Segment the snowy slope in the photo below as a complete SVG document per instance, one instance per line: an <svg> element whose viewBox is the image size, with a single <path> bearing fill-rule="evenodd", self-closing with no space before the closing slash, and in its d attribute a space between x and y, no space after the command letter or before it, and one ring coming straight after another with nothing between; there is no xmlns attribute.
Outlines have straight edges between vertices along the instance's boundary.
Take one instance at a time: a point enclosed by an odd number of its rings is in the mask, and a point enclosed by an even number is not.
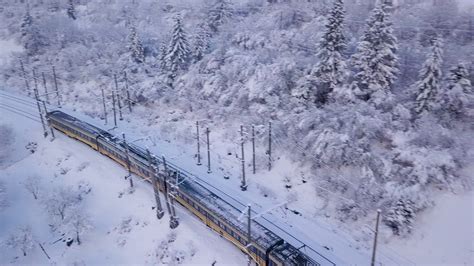
<svg viewBox="0 0 474 266"><path fill-rule="evenodd" d="M9 248L4 245L0 245L0 264L44 264L49 263L70 264L74 263L87 264L151 264L196 263L209 265L213 262L242 265L245 261L245 256L226 241L212 232L190 215L180 215L181 225L175 230L170 230L167 215L160 220L155 218L153 191L148 184L136 181L136 189L132 194L128 194L128 182L122 178L127 174L122 168L107 158L99 155L87 147L58 134L53 142L42 138L40 124L1 109L0 125L2 133L9 128L13 132L8 142L2 142L2 150L14 151L11 156L1 160L11 162L0 169L0 181L5 185L7 206L0 210L0 240L3 244L17 228L23 226L31 226L34 242L33 251L24 258L18 250ZM42 201L47 198L53 188L65 186L77 187L80 183L91 187L91 192L84 196L82 207L91 219L93 228L86 231L82 238L82 245L75 243L69 248L63 241L53 242L71 235L67 234L62 238L60 231L52 232L49 228L52 219L45 210ZM37 201L25 188L24 183L29 176L40 176L41 188ZM24 147L30 141L38 143L36 152L32 154ZM42 243L51 260L42 252L37 243ZM178 208L180 214L185 210Z"/></svg>

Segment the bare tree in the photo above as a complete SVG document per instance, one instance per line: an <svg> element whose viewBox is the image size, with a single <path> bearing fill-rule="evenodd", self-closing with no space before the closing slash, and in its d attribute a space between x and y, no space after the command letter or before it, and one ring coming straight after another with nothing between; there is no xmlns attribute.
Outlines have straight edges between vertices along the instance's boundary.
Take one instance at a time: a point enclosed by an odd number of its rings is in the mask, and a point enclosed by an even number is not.
<svg viewBox="0 0 474 266"><path fill-rule="evenodd" d="M44 202L46 210L55 218L60 218L60 221L64 221L66 217L68 210L72 207L78 204L81 199L80 195L74 191L71 187L62 187L55 189L52 193Z"/></svg>
<svg viewBox="0 0 474 266"><path fill-rule="evenodd" d="M24 184L25 188L32 194L35 200L38 199L39 194L41 186L41 184L39 176L35 175L34 175L27 178Z"/></svg>
<svg viewBox="0 0 474 266"><path fill-rule="evenodd" d="M18 230L11 234L9 238L7 239L5 243L7 247L14 249L19 249L23 254L23 256L26 256L28 252L34 248L34 241L30 226L26 226L28 227L22 227L18 228Z"/></svg>
<svg viewBox="0 0 474 266"><path fill-rule="evenodd" d="M79 208L73 208L67 218L68 222L67 221L67 225L70 231L72 231L75 235L77 243L79 246L81 243L81 239L80 237L88 230L92 228L92 223L90 220L89 215L85 214L83 210Z"/></svg>

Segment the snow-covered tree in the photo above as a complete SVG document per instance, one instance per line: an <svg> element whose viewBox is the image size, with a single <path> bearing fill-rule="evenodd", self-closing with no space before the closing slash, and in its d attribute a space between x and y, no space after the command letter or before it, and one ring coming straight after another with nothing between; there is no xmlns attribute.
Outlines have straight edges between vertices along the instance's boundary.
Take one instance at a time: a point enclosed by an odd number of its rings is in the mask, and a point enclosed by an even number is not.
<svg viewBox="0 0 474 266"><path fill-rule="evenodd" d="M443 52L442 47L442 42L439 37L434 39L430 52L420 71L419 76L419 81L415 84L416 88L415 111L418 115L424 111L432 110L433 106L437 103L439 90L440 90L440 84L442 77L441 67L442 63L442 56Z"/></svg>
<svg viewBox="0 0 474 266"><path fill-rule="evenodd" d="M73 206L77 205L80 200L80 195L74 191L71 187L61 187L54 190L51 195L44 200L44 204L46 209L52 216L60 221L64 221L67 216L68 212Z"/></svg>
<svg viewBox="0 0 474 266"><path fill-rule="evenodd" d="M35 200L38 199L39 193L40 193L41 185L39 178L37 175L34 175L27 178L24 184L25 188L32 194Z"/></svg>
<svg viewBox="0 0 474 266"><path fill-rule="evenodd" d="M67 10L67 14L71 19L75 20L76 18L76 13L74 4L73 0L69 0Z"/></svg>
<svg viewBox="0 0 474 266"><path fill-rule="evenodd" d="M77 244L80 245L81 243L81 236L88 230L92 228L92 223L90 220L89 216L85 214L83 210L79 208L74 208L67 217L66 220L67 226L69 230L73 232L76 238Z"/></svg>
<svg viewBox="0 0 474 266"><path fill-rule="evenodd" d="M207 53L210 47L209 43L210 41L211 36L210 31L207 24L201 24L198 29L197 33L195 34L194 39L193 56L195 61L200 61L205 53Z"/></svg>
<svg viewBox="0 0 474 266"><path fill-rule="evenodd" d="M325 26L326 30L319 43L319 50L318 55L319 61L314 72L314 74L317 78L320 87L325 91L330 92L343 83L345 76L345 71L346 65L343 57L343 53L346 48L346 39L343 32L345 11L343 1L341 0L335 0L332 8L329 14L328 20Z"/></svg>
<svg viewBox="0 0 474 266"><path fill-rule="evenodd" d="M30 11L29 5L26 6L26 11L23 17L20 27L21 37L21 41L25 49L29 55L35 55L39 50L46 42L40 30L36 24L38 22L32 18Z"/></svg>
<svg viewBox="0 0 474 266"><path fill-rule="evenodd" d="M398 72L397 39L393 33L392 23L389 14L386 9L387 7L383 0L373 10L370 17L367 21L366 28L358 44L356 53L353 55L354 75L356 90L356 94L361 98L369 101L376 91L379 99L376 102L384 101L385 96L389 95L392 86L396 78Z"/></svg>
<svg viewBox="0 0 474 266"><path fill-rule="evenodd" d="M19 228L6 239L5 244L8 247L12 249L17 249L21 251L23 255L23 256L27 256L27 252L28 252L34 248L34 239L30 227L23 227Z"/></svg>
<svg viewBox="0 0 474 266"><path fill-rule="evenodd" d="M30 29L33 23L33 20L30 13L30 9L28 4L27 3L26 10L26 11L24 15L20 26L20 30L22 37L24 37L28 35L30 31Z"/></svg>
<svg viewBox="0 0 474 266"><path fill-rule="evenodd" d="M227 22L228 20L232 15L233 11L231 2L230 2L226 0L215 0L215 2L213 3L209 9L208 18L208 25L212 32L217 32L219 27Z"/></svg>
<svg viewBox="0 0 474 266"><path fill-rule="evenodd" d="M131 24L130 27L130 33L129 38L130 44L128 48L130 49L132 59L137 63L141 63L145 62L145 58L144 49L141 41L138 35L137 30L135 26Z"/></svg>
<svg viewBox="0 0 474 266"><path fill-rule="evenodd" d="M400 199L389 209L388 213L384 216L383 221L388 227L390 227L395 235L402 235L408 233L410 233L412 229L416 211L415 203L413 201L404 199Z"/></svg>
<svg viewBox="0 0 474 266"><path fill-rule="evenodd" d="M471 82L468 78L469 73L465 66L461 62L455 67L449 70L448 84L447 89L443 91L441 98L441 108L446 110L455 116L459 116L467 111L468 105L471 101L472 104L472 87Z"/></svg>
<svg viewBox="0 0 474 266"><path fill-rule="evenodd" d="M161 70L161 71L165 72L166 68L166 61L167 49L167 45L166 41L161 41L160 44L158 54L158 60L159 66Z"/></svg>
<svg viewBox="0 0 474 266"><path fill-rule="evenodd" d="M191 58L191 54L187 35L184 30L184 28L180 17L176 16L174 19L175 23L173 27L172 32L171 38L169 43L166 55L164 59L166 63L166 68L169 72L169 76L173 81L179 71L187 69L189 62Z"/></svg>

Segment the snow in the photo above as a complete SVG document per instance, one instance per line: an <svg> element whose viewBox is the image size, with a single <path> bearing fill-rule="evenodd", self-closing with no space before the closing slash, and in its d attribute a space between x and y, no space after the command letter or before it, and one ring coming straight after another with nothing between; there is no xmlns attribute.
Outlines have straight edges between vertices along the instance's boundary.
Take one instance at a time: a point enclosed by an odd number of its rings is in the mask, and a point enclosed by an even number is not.
<svg viewBox="0 0 474 266"><path fill-rule="evenodd" d="M23 47L20 45L14 40L13 39L5 40L0 39L0 48L1 46L0 53L0 65L7 65L14 59L11 57L12 53L21 52L23 51Z"/></svg>
<svg viewBox="0 0 474 266"><path fill-rule="evenodd" d="M241 265L245 263L245 258L240 251L211 231L191 215L179 207L181 225L175 230L169 229L169 216L165 215L160 221L155 218L153 190L147 183L137 182L134 194L128 194L128 182L122 178L126 175L125 170L106 157L101 156L86 146L58 133L55 140L43 139L41 135L41 126L37 123L17 115L2 110L0 121L2 132L7 128L13 130L13 138L5 145L16 159L10 160L8 165L3 165L0 171L0 181L5 185L8 205L0 211L0 242L4 241L19 226L31 226L35 243L33 251L25 257L17 251L0 244L0 264L47 264L51 263L66 264L78 263L87 264L140 264L173 263L173 256L183 255L185 264L193 263L210 265L214 262ZM54 243L61 235L50 230L48 225L51 221L41 202L53 188L65 186L76 187L79 182L85 182L92 188L91 193L84 196L84 208L92 221L93 229L85 233L80 246L75 243L69 248L61 241ZM23 187L26 179L34 174L40 176L42 187L38 201ZM37 151L32 154L23 147L30 141L38 142ZM42 243L51 260L47 259L36 242Z"/></svg>
<svg viewBox="0 0 474 266"><path fill-rule="evenodd" d="M471 192L459 195L451 194L443 194L438 196L436 200L436 208L431 209L419 216L414 226L415 230L409 239L398 239L392 240L391 247L414 262L418 265L433 265L437 264L450 265L473 265L474 261L474 194L471 190Z"/></svg>

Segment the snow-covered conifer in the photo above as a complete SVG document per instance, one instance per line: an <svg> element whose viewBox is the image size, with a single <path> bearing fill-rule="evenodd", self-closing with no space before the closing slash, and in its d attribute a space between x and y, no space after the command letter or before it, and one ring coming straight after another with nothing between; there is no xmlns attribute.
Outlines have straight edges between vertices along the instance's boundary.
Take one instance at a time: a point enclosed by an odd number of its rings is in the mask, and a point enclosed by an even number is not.
<svg viewBox="0 0 474 266"><path fill-rule="evenodd" d="M209 46L210 36L211 38L210 30L206 24L201 24L199 27L198 31L194 37L194 39L193 56L195 61L200 61L205 53L209 50Z"/></svg>
<svg viewBox="0 0 474 266"><path fill-rule="evenodd" d="M398 72L397 39L393 33L392 23L385 3L382 0L374 9L367 22L366 28L362 37L358 44L356 52L353 57L354 73L355 84L357 88L356 94L361 98L365 100L371 99L375 92L379 91L378 96L388 95L395 80Z"/></svg>
<svg viewBox="0 0 474 266"><path fill-rule="evenodd" d="M395 235L402 235L406 233L410 233L412 229L415 217L416 209L415 205L413 201L404 199L401 199L396 202L395 206L392 206L384 217L383 220L386 225L391 228Z"/></svg>
<svg viewBox="0 0 474 266"><path fill-rule="evenodd" d="M76 19L76 14L75 7L73 1L74 0L69 0L68 4L67 11L68 16L74 20Z"/></svg>
<svg viewBox="0 0 474 266"><path fill-rule="evenodd" d="M28 35L33 22L30 12L29 5L27 5L25 15L24 15L20 26L20 30L22 37L24 37Z"/></svg>
<svg viewBox="0 0 474 266"><path fill-rule="evenodd" d="M21 41L25 49L29 55L32 55L38 52L38 51L46 42L43 37L40 30L33 19L31 15L29 5L27 5L25 14L23 17L20 27L21 37Z"/></svg>
<svg viewBox="0 0 474 266"><path fill-rule="evenodd" d="M183 25L180 17L176 16L174 20L175 22L174 27L173 25L172 35L168 46L166 55L164 59L166 63L166 68L169 72L169 75L172 80L177 76L178 71L187 69L191 56L189 45L187 38L187 34L185 33Z"/></svg>
<svg viewBox="0 0 474 266"><path fill-rule="evenodd" d="M437 101L437 97L440 89L440 84L442 76L441 68L442 62L442 42L440 38L435 38L429 54L420 71L419 76L419 80L416 84L416 89L415 112L419 114L425 111L431 110Z"/></svg>
<svg viewBox="0 0 474 266"><path fill-rule="evenodd" d="M470 101L472 101L472 87L471 82L468 78L468 71L465 66L461 62L456 66L449 70L448 84L447 89L443 93L441 101L442 101L442 108L447 110L454 115L459 115L463 113L467 110L467 106Z"/></svg>
<svg viewBox="0 0 474 266"><path fill-rule="evenodd" d="M165 71L166 69L166 65L167 45L166 41L161 41L160 44L158 54L158 61L161 71Z"/></svg>
<svg viewBox="0 0 474 266"><path fill-rule="evenodd" d="M129 38L130 42L129 49L131 53L131 56L134 61L138 63L143 63L145 60L144 49L141 41L138 35L136 27L134 25L130 25L130 33Z"/></svg>
<svg viewBox="0 0 474 266"><path fill-rule="evenodd" d="M343 53L346 48L346 39L343 32L345 12L343 2L342 0L335 0L332 8L329 14L328 20L325 26L326 30L319 43L319 52L318 54L319 62L314 72L319 84L319 87L324 87L326 91L330 92L337 86L341 85L343 83L345 74L345 62L343 57Z"/></svg>
<svg viewBox="0 0 474 266"><path fill-rule="evenodd" d="M231 2L230 2L226 0L216 0L212 5L210 8L208 15L208 25L212 32L217 32L219 27L227 22L228 20L232 15L233 11Z"/></svg>

